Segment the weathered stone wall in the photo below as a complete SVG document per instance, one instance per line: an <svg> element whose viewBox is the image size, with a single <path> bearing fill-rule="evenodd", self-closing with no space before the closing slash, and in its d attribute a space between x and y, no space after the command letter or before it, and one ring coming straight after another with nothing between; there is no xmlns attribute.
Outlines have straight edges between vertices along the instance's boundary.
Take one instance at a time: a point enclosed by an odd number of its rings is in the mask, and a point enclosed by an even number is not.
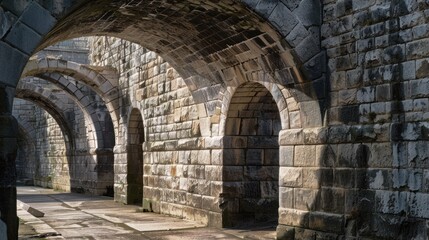
<svg viewBox="0 0 429 240"><path fill-rule="evenodd" d="M274 155L279 154L280 167L279 180L279 234L297 238L346 236L350 238L392 238L396 236L409 238L425 236L426 210L421 205L428 197L426 193L426 124L427 100L426 79L427 75L426 12L429 4L416 1L324 1L321 46L326 49L328 80L326 99L327 111L324 128L301 128L300 115L310 119L312 112L290 114L288 125L279 133L280 153L276 153L276 145L267 148L271 150L245 149L253 152L251 162L264 151ZM158 62L147 59L151 54L119 40L101 38L93 42L96 47L92 53L92 61L97 64L113 65L121 72L122 96L132 93L121 107L123 113L129 113L131 108L139 108L143 117L145 133L144 166L144 197L150 199L159 199L161 208L157 206L157 201L151 203L154 210L171 214L171 210L163 210L161 206L179 206L175 215L181 215L191 205L195 210L201 206L189 201L193 196L189 183L197 179L204 185L223 167L210 165L194 165L192 155L201 160L212 156L211 162L216 161L215 153L223 155L223 160L217 163L225 166L225 156L235 155L233 160L241 159L246 164L249 157L235 144L233 155L223 141L218 151L205 145L200 145L204 150L196 151L195 144L183 146L179 143L190 142L184 139L175 142L178 135L177 126L190 118L198 125L198 107L191 106L191 115L180 115L178 109L171 110L170 106L180 106L175 98L168 102L170 92L165 97L164 88L173 84L151 81L154 75L168 73ZM233 115L228 115L226 135L241 135L232 131L245 131L254 120L244 116L235 120ZM250 167L235 163L223 169L223 181L234 182L234 178L245 179ZM202 210L205 200L220 201L219 195L203 194ZM289 111L299 110L300 105L292 101L287 103ZM126 160L125 151L122 156L117 146L117 164ZM202 138L198 134L182 136L199 142ZM127 130L125 126L121 131L125 143ZM213 212L222 212L211 205ZM219 174L213 179L222 180ZM110 40L112 47L105 47ZM191 148L182 152L182 147ZM405 212L407 217L402 217L401 212ZM143 94L135 97L134 92ZM235 109L234 102L229 108ZM176 158L179 164L173 165ZM178 183L176 176L179 168ZM127 119L120 122L127 124ZM241 130L240 125L247 127ZM216 193L227 193L223 190Z"/></svg>
<svg viewBox="0 0 429 240"><path fill-rule="evenodd" d="M33 179L36 185L67 191L80 192L95 194L111 194L113 186L113 160L112 149L96 149L97 140L93 128L94 124L76 103L61 90L46 81L35 79L26 79L21 86L30 83L42 87L44 92L39 96L32 96L21 93L20 86L17 95L23 98L41 105L35 105L30 102L15 98L13 114L18 120L22 134L19 139L20 147L17 162L18 171L23 179ZM101 124L100 128L104 128L106 132L113 131L110 117L106 112L105 105L101 103L100 98L84 86L78 84L77 88L81 89L85 95L90 98L94 106L99 105L99 115L100 121L95 124ZM52 102L41 97L46 91L52 94L47 96ZM48 112L44 111L41 107L45 108Z"/></svg>
<svg viewBox="0 0 429 240"><path fill-rule="evenodd" d="M17 118L18 123L25 123L25 126L21 126L28 135L19 137L22 139L27 138L31 143L20 145L17 161L17 170L20 177L32 179L35 185L53 188L59 190L70 191L70 180L68 160L65 154L67 152L63 135L61 129L51 115L39 107L29 102L15 98L13 115Z"/></svg>
<svg viewBox="0 0 429 240"><path fill-rule="evenodd" d="M65 83L68 87L69 93L62 90L65 86L55 85L39 78L31 77L21 80L17 95L36 103L45 108L48 112L29 102L15 99L14 114L21 124L21 134L28 134L19 138L20 147L18 152L17 167L20 178L32 179L36 185L44 186L66 191L81 192L102 195L111 195L113 187L113 156L112 152L114 144L113 129L112 121L105 105L101 98L87 87L71 77L67 78ZM43 58L47 56L84 63L88 62L87 40L83 38L58 43L38 53L34 58ZM82 98L91 104L85 108L82 104ZM37 87L32 90L31 86Z"/></svg>
<svg viewBox="0 0 429 240"><path fill-rule="evenodd" d="M93 42L92 63L99 65L113 65L120 72L120 113L115 150L115 199L125 202L139 202L130 198L130 186L137 186L141 174L144 187L143 195L145 208L210 223L219 226L215 221L223 221L220 215L231 208L243 206L243 198L228 195L228 190L242 194L263 192L263 184L237 181L229 175L242 179L251 177L247 163L254 161L265 162L266 154L276 156L277 145L272 144L264 148L248 147L249 142L260 136L251 123L261 119L242 110L229 114L237 108L250 107L249 103L240 105L229 101L248 82L260 82L270 92L280 112L281 129L272 128L267 141L278 138L279 191L279 218L278 237L286 239L363 239L427 239L428 191L427 113L428 109L428 2L415 0L399 0L251 1L183 2L115 1L87 1L55 27L56 19L71 7L59 3L54 8L48 3L33 1L17 4L12 1L1 1L0 16L5 21L1 28L0 52L2 95L0 113L8 127L14 125L9 116L10 98L26 59L45 35L45 41L41 46L72 36L88 34L102 34L118 36L135 41L158 52L177 68L184 80L164 61L153 53L127 42L111 38L99 38ZM4 170L1 183L3 188L9 188L9 172ZM1 132L2 141L15 139L11 132ZM42 23L29 21L35 12ZM5 144L5 151L14 152L13 144ZM135 170L144 169L144 173L130 171L129 166L138 166ZM279 120L268 117L263 123ZM273 180L264 182L265 186L273 185ZM136 176L136 182L129 180L130 175ZM238 153L230 159L228 152ZM228 159L234 162L225 168ZM228 189L229 184L239 186Z"/></svg>
<svg viewBox="0 0 429 240"><path fill-rule="evenodd" d="M339 1L323 1L322 47L326 49L328 60L329 83L328 120L329 127L324 130L318 141L324 145L305 146L305 151L300 152L301 147L295 147L295 163L301 159L314 159L318 161L314 166L320 167L314 186L305 186L308 179L305 175L310 165L305 164L299 181L291 181L291 175L283 177L290 179L289 193L284 196L292 202L281 223L291 226L297 226L294 236L299 239L322 234L302 229L318 230L352 238L387 239L426 239L428 235L426 226L429 213L425 203L429 198L427 191L427 143L426 128L428 100L427 76L428 36L427 14L429 6L428 2L411 0L385 1L360 1L343 0ZM315 154L310 154L310 148L316 148Z"/></svg>
<svg viewBox="0 0 429 240"><path fill-rule="evenodd" d="M212 169L211 152L209 148L203 149L205 142L201 137L198 116L198 106L194 104L192 97L183 80L171 66L153 52L121 39L100 37L92 39L91 62L96 65L110 65L118 69L120 76L119 82L120 86L121 112L119 141L115 147L115 199L119 201L128 202L127 197L127 164L134 160L130 155L136 156L133 152L132 147L143 149L144 161L144 171L143 175L144 189L143 195L145 208L157 212L179 216L204 222L208 222L210 208L209 204L213 204L214 198L219 191L220 184L212 180L219 180L220 176L213 176L218 170ZM142 117L144 131L139 132L144 135L144 142L132 140L138 129L134 123L138 118L132 119L132 109L138 110ZM139 143L141 146L132 146Z"/></svg>

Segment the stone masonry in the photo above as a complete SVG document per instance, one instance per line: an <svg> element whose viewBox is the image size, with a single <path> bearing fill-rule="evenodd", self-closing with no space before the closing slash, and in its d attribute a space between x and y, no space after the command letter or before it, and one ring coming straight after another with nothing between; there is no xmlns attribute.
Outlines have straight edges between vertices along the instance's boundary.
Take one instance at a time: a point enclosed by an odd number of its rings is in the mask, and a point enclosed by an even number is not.
<svg viewBox="0 0 429 240"><path fill-rule="evenodd" d="M145 210L182 217L216 227L227 227L269 222L277 225L277 239L427 239L429 219L429 156L428 150L429 74L429 2L425 0L343 0L141 1L102 0L92 1L20 1L2 0L0 4L0 202L1 220L7 223L9 239L16 239L16 167L20 175L33 176L36 184L46 184L35 177L37 172L58 177L50 183L60 189L100 195L110 190L117 202L141 205ZM32 57L35 53L55 43L76 37L96 36L90 38L89 62L82 63L66 57L45 55ZM13 101L14 96L32 101L45 110L19 100ZM45 80L29 81L27 77L37 77ZM70 103L70 107L61 107L61 103ZM29 167L22 171L23 162Z"/></svg>

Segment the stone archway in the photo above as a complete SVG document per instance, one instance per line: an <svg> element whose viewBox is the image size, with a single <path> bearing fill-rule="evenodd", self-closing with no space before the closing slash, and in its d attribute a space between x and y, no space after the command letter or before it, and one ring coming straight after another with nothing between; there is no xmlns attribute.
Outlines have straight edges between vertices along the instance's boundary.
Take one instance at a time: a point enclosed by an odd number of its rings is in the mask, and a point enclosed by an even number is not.
<svg viewBox="0 0 429 240"><path fill-rule="evenodd" d="M33 177L35 173L36 165L36 161L37 155L35 143L35 130L32 124L27 121L23 119L19 119L18 123L19 127L18 138L18 149L16 162L17 176L17 184L20 183L26 185L32 185L34 182Z"/></svg>
<svg viewBox="0 0 429 240"><path fill-rule="evenodd" d="M159 53L169 62L173 64L183 76L196 102L206 104L206 109L209 116L215 114L219 106L209 103L219 98L217 90L235 78L251 75L248 69L261 69L276 77L275 83L295 85L297 89L312 90L310 81L319 79L324 73L324 68L315 68L303 77L300 72L308 66L319 66L319 60L324 58L320 48L317 26L320 26L320 1L303 1L295 4L288 4L281 1L251 3L238 1L202 2L189 1L175 2L164 1L159 4L149 1L65 1L41 3L34 1L16 4L9 1L0 3L5 12L11 12L18 17L5 24L4 31L0 32L0 62L7 70L0 77L0 82L5 84L0 90L6 94L0 105L0 117L11 123L8 107L14 95L14 90L20 74L29 56L34 50L71 37L97 34L122 37L131 41L138 42ZM13 189L9 189L8 181L9 175L2 175L0 190L12 196L2 201L8 204L13 197ZM14 134L1 134L0 140L15 138ZM38 21L29 21L36 15ZM13 146L4 150L12 152ZM317 31L310 31L315 25ZM13 59L10 62L3 59ZM234 72L235 66L238 71ZM314 100L313 95L309 97Z"/></svg>
<svg viewBox="0 0 429 240"><path fill-rule="evenodd" d="M138 109L133 109L131 112L129 121L128 126L128 135L127 158L127 194L126 196L128 204L133 204L142 205L143 197L143 152L142 145L144 141L144 133L143 122L141 114Z"/></svg>
<svg viewBox="0 0 429 240"><path fill-rule="evenodd" d="M278 135L281 128L281 122L278 108L270 92L262 85L258 83L247 83L239 86L231 99L226 121L223 162L223 182L224 192L227 205L223 212L223 227L238 227L250 224L270 222L276 227L278 216L277 212L279 207L278 196L279 156Z"/></svg>

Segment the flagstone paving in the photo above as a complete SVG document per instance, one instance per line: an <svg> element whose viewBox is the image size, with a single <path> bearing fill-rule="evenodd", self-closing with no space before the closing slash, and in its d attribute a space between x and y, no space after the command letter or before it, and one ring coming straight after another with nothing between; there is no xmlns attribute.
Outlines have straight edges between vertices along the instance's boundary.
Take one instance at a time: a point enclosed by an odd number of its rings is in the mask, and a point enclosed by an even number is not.
<svg viewBox="0 0 429 240"><path fill-rule="evenodd" d="M275 229L271 226L259 229L221 229L209 228L200 223L153 213L141 212L138 206L126 205L114 202L112 198L71 193L63 193L41 188L25 186L26 187L18 187L18 215L20 219L20 239L102 239L157 239L161 240L194 239L275 239ZM35 217L21 207L24 203L46 214L42 217Z"/></svg>

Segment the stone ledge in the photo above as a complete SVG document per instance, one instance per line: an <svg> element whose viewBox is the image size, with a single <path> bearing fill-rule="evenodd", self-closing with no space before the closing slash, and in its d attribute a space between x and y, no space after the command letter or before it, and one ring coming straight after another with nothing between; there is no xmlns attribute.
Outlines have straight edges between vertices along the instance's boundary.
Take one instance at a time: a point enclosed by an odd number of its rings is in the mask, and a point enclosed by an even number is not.
<svg viewBox="0 0 429 240"><path fill-rule="evenodd" d="M42 212L21 201L19 200L17 200L17 206L21 208L29 213L35 217L40 218L40 217L44 217L45 214Z"/></svg>

